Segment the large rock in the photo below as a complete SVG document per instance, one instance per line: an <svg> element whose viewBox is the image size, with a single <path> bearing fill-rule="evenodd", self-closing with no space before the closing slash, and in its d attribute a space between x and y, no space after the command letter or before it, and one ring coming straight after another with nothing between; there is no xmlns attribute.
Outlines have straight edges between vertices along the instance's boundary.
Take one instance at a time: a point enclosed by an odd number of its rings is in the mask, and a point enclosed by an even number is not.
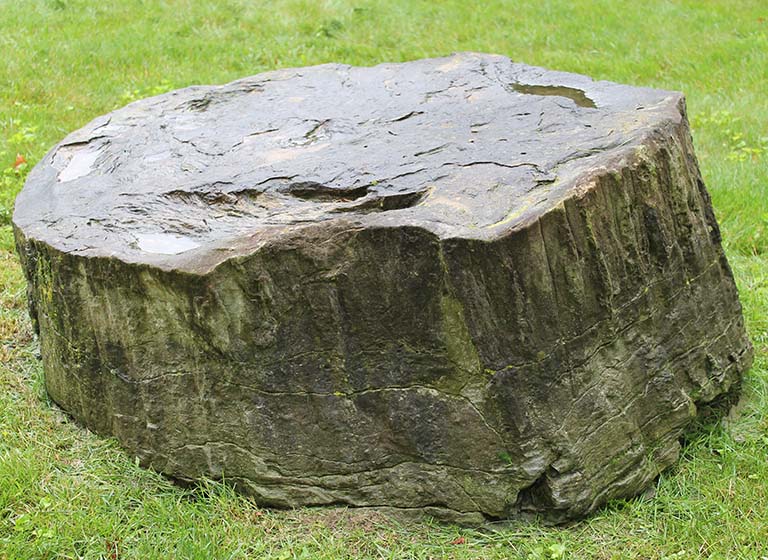
<svg viewBox="0 0 768 560"><path fill-rule="evenodd" d="M640 492L678 457L679 439L702 406L732 395L752 357L732 276L721 247L717 224L695 160L682 94L620 85L516 64L501 56L461 54L452 57L364 68L330 65L270 72L222 86L192 87L140 101L94 121L57 145L31 173L13 214L18 247L27 274L32 316L39 328L48 392L64 409L97 433L113 435L146 464L181 480L223 476L267 505L340 504L415 509L463 521L541 513L557 520L584 515L610 499Z"/></svg>

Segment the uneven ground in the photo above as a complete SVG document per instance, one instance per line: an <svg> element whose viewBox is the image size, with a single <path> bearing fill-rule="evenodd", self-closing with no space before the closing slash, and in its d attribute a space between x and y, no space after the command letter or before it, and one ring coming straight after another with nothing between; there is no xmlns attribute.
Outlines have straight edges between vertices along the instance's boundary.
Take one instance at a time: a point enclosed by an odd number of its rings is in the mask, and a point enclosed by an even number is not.
<svg viewBox="0 0 768 560"><path fill-rule="evenodd" d="M188 2L32 0L22 2L0 1L0 430L0 558L250 558L768 558L768 223L768 6L764 1L576 2L485 3L400 1L314 2ZM757 358L747 378L739 416L728 422L704 426L688 445L682 462L659 480L654 498L615 503L587 521L565 529L514 525L482 533L428 523L397 523L374 514L344 509L264 511L217 483L184 490L139 467L113 443L93 436L69 422L47 401L25 306L23 277L13 250L10 222L12 202L28 170L54 142L98 115L134 99L194 83L220 83L273 68L336 61L360 65L433 56L460 50L497 52L525 62L631 84L685 91L698 154L723 230L724 243L735 272Z"/></svg>

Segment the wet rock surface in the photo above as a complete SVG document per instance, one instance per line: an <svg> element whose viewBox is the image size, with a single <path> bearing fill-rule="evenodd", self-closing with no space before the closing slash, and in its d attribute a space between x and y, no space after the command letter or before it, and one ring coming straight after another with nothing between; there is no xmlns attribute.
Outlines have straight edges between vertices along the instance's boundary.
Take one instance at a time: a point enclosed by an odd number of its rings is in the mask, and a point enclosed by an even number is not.
<svg viewBox="0 0 768 560"><path fill-rule="evenodd" d="M700 409L733 397L752 355L731 273L692 148L683 98L679 93L629 87L513 63L504 57L465 53L450 57L366 68L332 65L274 71L217 87L192 87L140 101L91 122L56 146L31 173L13 214L18 247L29 282L30 312L39 330L48 392L64 409L97 433L114 435L146 464L181 480L223 476L267 505L344 504L418 511L464 522L538 514L559 522L589 513L609 499L637 494L677 458L680 438Z"/></svg>

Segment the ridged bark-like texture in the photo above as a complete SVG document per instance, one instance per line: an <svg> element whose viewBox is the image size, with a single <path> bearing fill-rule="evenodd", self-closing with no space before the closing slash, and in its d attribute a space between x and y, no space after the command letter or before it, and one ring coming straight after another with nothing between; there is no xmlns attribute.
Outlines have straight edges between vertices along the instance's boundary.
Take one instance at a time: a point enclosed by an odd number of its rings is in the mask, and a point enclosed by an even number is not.
<svg viewBox="0 0 768 560"><path fill-rule="evenodd" d="M17 244L28 279L31 315L39 328L47 389L54 400L92 431L113 435L145 464L181 480L223 476L265 505L343 504L417 510L464 523L538 513L558 522L587 514L610 499L635 495L678 458L679 440L701 407L732 396L752 358L737 295L709 200L695 161L681 95L620 86L513 64L501 56L462 54L455 57L365 69L333 65L267 74L220 88L193 88L135 104L91 124L57 146L31 174L14 214ZM317 113L313 118L284 107L294 102ZM221 139L238 126L239 143ZM303 122L297 133L280 133Z"/></svg>

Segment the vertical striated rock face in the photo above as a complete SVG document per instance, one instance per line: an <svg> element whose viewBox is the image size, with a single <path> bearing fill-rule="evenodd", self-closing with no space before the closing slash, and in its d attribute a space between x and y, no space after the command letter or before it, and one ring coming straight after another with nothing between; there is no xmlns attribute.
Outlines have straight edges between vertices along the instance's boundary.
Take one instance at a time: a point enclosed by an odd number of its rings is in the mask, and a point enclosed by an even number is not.
<svg viewBox="0 0 768 560"><path fill-rule="evenodd" d="M332 65L267 73L219 87L193 87L141 101L97 119L56 146L33 171L17 201L14 219L18 247L28 279L31 314L39 329L48 392L64 409L97 433L113 435L146 464L179 479L223 476L267 505L342 504L414 509L463 522L538 513L557 521L585 515L610 499L638 493L678 457L679 439L701 407L733 394L752 357L738 299L709 200L696 164L681 94L612 84L513 63L504 57L465 53L446 58L360 68Z"/></svg>

